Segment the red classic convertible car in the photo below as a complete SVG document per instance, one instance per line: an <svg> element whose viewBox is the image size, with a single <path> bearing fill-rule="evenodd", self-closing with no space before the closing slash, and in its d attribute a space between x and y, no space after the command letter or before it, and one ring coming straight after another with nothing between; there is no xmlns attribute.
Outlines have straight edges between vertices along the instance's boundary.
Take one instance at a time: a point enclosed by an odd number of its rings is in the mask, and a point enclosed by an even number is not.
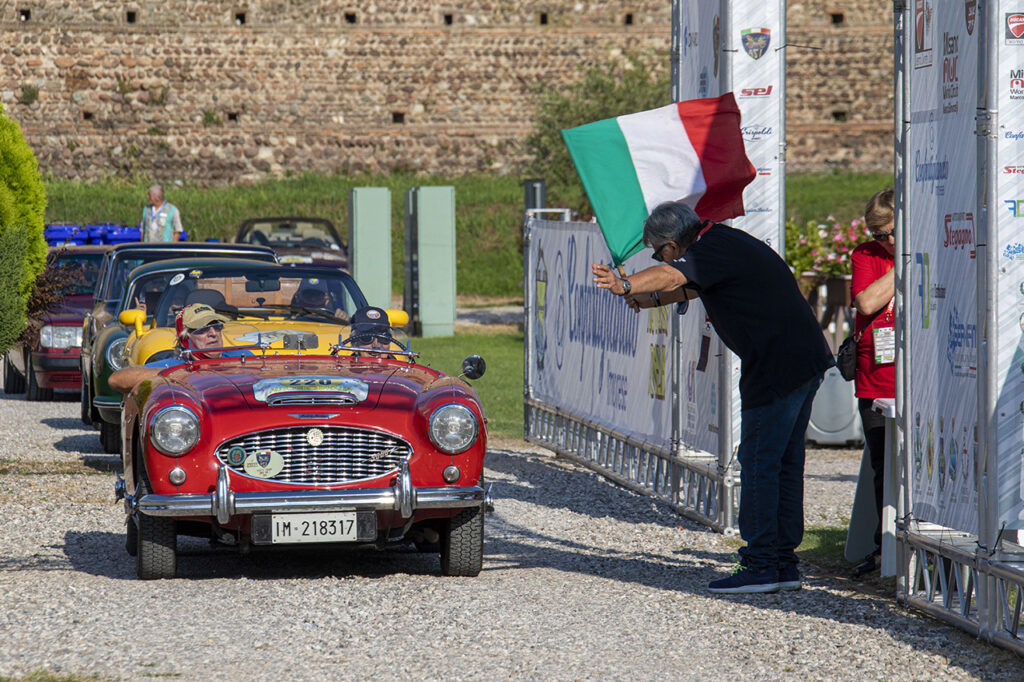
<svg viewBox="0 0 1024 682"><path fill-rule="evenodd" d="M176 571L178 534L208 536L244 551L264 545L307 543L344 543L382 546L402 539L439 553L443 575L476 576L482 567L484 513L490 503L481 478L486 444L486 417L475 391L461 377L476 379L484 373L484 361L476 355L465 359L462 377L449 376L415 363L415 355L394 339L386 323L367 330L347 321L337 326L338 340L329 353L304 354L300 340L275 339L274 345L300 351L296 354L277 354L268 346L249 346L252 356L199 359L184 350L184 361L139 384L125 399L122 417L124 479L117 477L117 495L125 500L128 552L135 555L140 579L172 578Z"/></svg>

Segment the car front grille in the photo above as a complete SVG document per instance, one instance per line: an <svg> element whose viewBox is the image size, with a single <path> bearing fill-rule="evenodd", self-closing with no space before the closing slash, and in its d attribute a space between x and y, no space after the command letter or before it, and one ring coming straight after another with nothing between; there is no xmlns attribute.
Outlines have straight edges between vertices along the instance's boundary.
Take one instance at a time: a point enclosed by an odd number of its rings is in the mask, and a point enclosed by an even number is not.
<svg viewBox="0 0 1024 682"><path fill-rule="evenodd" d="M234 465L228 458L229 451L236 446L244 448L244 459L269 450L278 453L284 461L283 469L268 480L284 483L308 485L340 484L378 477L396 469L412 455L412 449L408 442L387 434L366 429L331 426L293 427L256 432L225 441L216 451L217 458L235 472L248 476L243 464ZM235 452L235 462L239 458Z"/></svg>

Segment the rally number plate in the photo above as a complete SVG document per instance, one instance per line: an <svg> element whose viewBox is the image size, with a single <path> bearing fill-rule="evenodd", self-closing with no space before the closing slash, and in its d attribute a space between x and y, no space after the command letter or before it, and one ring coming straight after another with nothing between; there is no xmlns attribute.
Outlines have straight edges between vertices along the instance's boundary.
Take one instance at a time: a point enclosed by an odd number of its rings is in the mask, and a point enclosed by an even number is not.
<svg viewBox="0 0 1024 682"><path fill-rule="evenodd" d="M329 513L281 514L271 515L271 542L275 544L280 543L313 543L358 541L357 514L353 512L327 512Z"/></svg>

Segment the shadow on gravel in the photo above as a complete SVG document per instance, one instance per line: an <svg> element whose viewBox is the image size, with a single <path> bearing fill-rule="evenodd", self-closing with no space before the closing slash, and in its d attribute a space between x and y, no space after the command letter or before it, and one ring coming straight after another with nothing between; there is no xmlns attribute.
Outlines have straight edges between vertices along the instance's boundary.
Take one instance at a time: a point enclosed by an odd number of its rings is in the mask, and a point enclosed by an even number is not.
<svg viewBox="0 0 1024 682"><path fill-rule="evenodd" d="M80 431L92 428L86 426L79 418L57 417L40 419L40 423L51 428L61 430L71 430Z"/></svg>
<svg viewBox="0 0 1024 682"><path fill-rule="evenodd" d="M440 575L439 554L419 553L410 544L385 549L328 547L256 548L244 556L231 547L188 536L178 536L177 580L249 579L260 580L347 578L382 578L397 574L420 575ZM135 561L125 550L125 535L121 533L67 531L62 549L76 571L107 578L136 580ZM34 559L20 560L21 566L7 565L0 558L0 570L55 570L67 567L66 562L43 558L37 564Z"/></svg>
<svg viewBox="0 0 1024 682"><path fill-rule="evenodd" d="M82 463L86 466L99 472L110 473L122 473L122 462L120 456L116 455L83 455L82 459Z"/></svg>
<svg viewBox="0 0 1024 682"><path fill-rule="evenodd" d="M772 594L712 595L706 589L707 582L725 576L733 563L733 551L712 551L686 545L654 551L618 551L590 544L578 538L546 534L542 528L527 526L522 519L502 516L502 500L512 500L599 518L610 517L620 521L685 528L692 531L714 532L684 518L663 502L637 494L606 481L594 472L564 468L551 458L505 450L488 451L487 468L492 471L493 495L496 509L492 535L487 538L485 570L525 570L541 568L600 577L677 593L737 603L746 607L793 614L878 630L894 640L920 651L946 656L951 641L998 657L1003 653L977 644L968 634L903 609L891 596L850 593L853 586L825 568L809 563L803 564L805 588L799 591ZM966 661L962 669L968 672L977 671ZM960 668L955 661L948 662L949 667Z"/></svg>
<svg viewBox="0 0 1024 682"><path fill-rule="evenodd" d="M106 454L97 434L77 434L63 437L57 440L53 443L54 449L63 452L79 452L85 454Z"/></svg>
<svg viewBox="0 0 1024 682"><path fill-rule="evenodd" d="M670 527L683 526L691 530L712 532L705 527L681 516L666 503L656 498L640 495L603 478L600 474L582 468L564 459L553 459L546 455L521 454L511 450L488 450L485 465L487 469L516 478L519 482L513 483L503 480L488 479L487 484L494 483L493 494L497 503L502 498L512 498L553 509L562 509L597 518L613 518L621 521L651 523ZM587 495L563 495L566 488L587 488ZM575 468L561 468L558 463ZM634 501L626 503L626 497Z"/></svg>

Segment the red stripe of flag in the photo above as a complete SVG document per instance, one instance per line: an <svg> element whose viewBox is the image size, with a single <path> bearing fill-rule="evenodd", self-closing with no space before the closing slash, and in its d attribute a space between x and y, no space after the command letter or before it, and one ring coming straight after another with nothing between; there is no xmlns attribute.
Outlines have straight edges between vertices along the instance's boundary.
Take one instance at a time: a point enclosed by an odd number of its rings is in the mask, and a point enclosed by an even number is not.
<svg viewBox="0 0 1024 682"><path fill-rule="evenodd" d="M694 209L701 218L720 221L745 214L742 197L743 190L756 176L756 170L746 157L740 122L740 111L733 94L729 92L719 97L685 101L677 103L677 111L700 162L707 189Z"/></svg>

